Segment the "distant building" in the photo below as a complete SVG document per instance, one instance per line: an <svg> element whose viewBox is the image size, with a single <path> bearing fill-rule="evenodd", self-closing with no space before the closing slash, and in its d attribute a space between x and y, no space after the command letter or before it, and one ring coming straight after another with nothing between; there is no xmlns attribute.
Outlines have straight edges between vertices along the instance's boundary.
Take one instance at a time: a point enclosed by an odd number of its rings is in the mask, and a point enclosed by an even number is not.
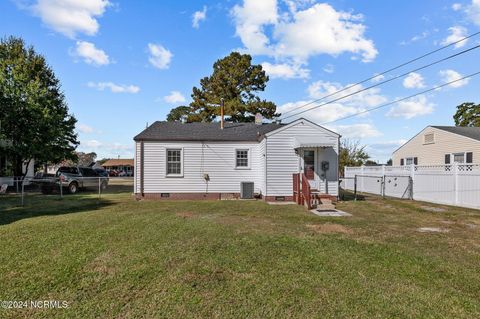
<svg viewBox="0 0 480 319"><path fill-rule="evenodd" d="M133 175L134 167L134 159L110 159L105 162L102 166L106 171L111 172L109 171L124 172L129 176Z"/></svg>
<svg viewBox="0 0 480 319"><path fill-rule="evenodd" d="M400 166L413 164L420 165L431 165L461 163L471 163L480 164L480 127L431 126L428 126L392 153L393 166Z"/></svg>

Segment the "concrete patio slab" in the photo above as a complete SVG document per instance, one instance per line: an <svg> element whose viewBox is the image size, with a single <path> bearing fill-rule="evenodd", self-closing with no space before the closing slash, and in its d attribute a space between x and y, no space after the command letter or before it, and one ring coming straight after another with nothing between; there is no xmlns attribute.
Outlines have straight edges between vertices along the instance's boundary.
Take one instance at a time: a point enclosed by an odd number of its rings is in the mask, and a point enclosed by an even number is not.
<svg viewBox="0 0 480 319"><path fill-rule="evenodd" d="M312 209L314 210L309 210L313 213L318 216L323 217L345 217L352 216L352 214L343 211L337 210L324 210Z"/></svg>

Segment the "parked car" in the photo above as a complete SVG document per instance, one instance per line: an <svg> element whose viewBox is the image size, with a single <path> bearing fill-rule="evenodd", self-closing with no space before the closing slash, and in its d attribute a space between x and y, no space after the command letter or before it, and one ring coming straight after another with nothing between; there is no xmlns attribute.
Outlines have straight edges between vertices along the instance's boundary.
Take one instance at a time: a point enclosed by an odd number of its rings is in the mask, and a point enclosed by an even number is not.
<svg viewBox="0 0 480 319"><path fill-rule="evenodd" d="M108 171L109 176L112 177L116 177L118 176L118 172L114 170L109 170L111 171Z"/></svg>
<svg viewBox="0 0 480 319"><path fill-rule="evenodd" d="M71 194L77 193L79 189L90 187L100 187L102 191L108 186L109 178L100 176L93 168L86 167L64 166L65 167L60 167L54 177L46 177L35 181L36 184L40 185L42 193L47 194L51 193L61 185L64 188Z"/></svg>
<svg viewBox="0 0 480 319"><path fill-rule="evenodd" d="M102 177L109 177L109 173L104 169L100 168L95 168L94 170Z"/></svg>

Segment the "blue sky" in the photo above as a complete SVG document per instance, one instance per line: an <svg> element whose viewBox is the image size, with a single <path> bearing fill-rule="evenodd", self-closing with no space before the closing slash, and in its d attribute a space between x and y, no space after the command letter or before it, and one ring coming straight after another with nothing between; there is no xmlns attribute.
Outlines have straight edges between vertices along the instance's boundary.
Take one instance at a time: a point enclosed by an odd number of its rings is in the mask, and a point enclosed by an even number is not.
<svg viewBox="0 0 480 319"><path fill-rule="evenodd" d="M468 35L480 30L480 0L448 1L437 0L367 1L340 0L334 1L291 0L197 1L18 0L0 2L0 36L19 36L45 56L60 80L71 111L77 118L81 151L95 151L100 157L133 157L133 136L154 120L164 120L171 108L189 102L192 86L198 86L199 79L210 74L213 62L235 50L250 53L256 63L264 65L271 78L262 96L277 103L280 112L291 111L308 102ZM320 124L338 120L326 125L349 138L360 139L375 160L386 161L393 150L427 125L452 125L456 105L466 101L479 102L478 91L479 79L475 78L411 100L346 120L339 120L343 117L429 88L480 70L478 49L459 57L369 91L301 115ZM389 75L393 76L407 72L419 66L478 44L480 35Z"/></svg>

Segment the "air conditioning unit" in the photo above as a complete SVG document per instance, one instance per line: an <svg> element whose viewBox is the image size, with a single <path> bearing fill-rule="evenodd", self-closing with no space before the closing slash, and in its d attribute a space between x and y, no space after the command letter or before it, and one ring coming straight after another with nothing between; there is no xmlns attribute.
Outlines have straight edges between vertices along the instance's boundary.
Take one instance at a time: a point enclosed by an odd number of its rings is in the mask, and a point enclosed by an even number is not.
<svg viewBox="0 0 480 319"><path fill-rule="evenodd" d="M252 182L241 182L241 190L240 195L241 199L253 199L254 197L254 183Z"/></svg>

